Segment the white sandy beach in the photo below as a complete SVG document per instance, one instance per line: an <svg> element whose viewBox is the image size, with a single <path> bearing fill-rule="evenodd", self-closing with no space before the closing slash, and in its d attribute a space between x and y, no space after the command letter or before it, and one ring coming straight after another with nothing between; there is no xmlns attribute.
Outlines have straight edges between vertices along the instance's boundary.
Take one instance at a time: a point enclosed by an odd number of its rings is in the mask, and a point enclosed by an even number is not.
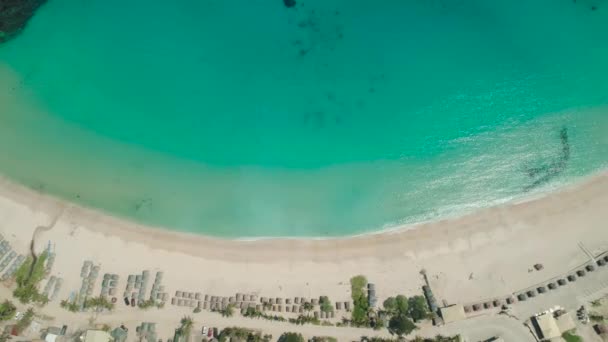
<svg viewBox="0 0 608 342"><path fill-rule="evenodd" d="M423 280L419 273L422 268L429 274L438 302L464 303L507 294L559 275L589 259L577 243L582 242L593 254L608 250L608 173L604 172L579 183L534 200L485 209L463 217L409 227L381 234L327 240L275 239L252 241L222 240L143 227L35 193L4 180L0 185L0 231L20 254L26 254L35 228L49 224L59 215L57 223L52 229L38 233L36 248L40 252L50 241L56 245L57 257L52 273L65 279L59 298L63 299L80 287L80 268L84 260L90 260L101 265L101 273L118 273L123 280L128 274L139 273L144 269L165 271L164 284L171 296L177 289L229 297L237 292L254 293L263 296L283 297L328 295L333 302L350 298L349 278L361 273L376 285L379 299L396 294L420 294ZM134 320L160 320L164 317L190 314L186 308L169 307L160 311L154 310L132 316ZM50 303L45 310L55 317L64 317L69 314L58 306L58 300ZM130 309L118 304L117 318L125 320ZM545 266L542 271L529 271L536 262ZM273 326L271 321L256 326Z"/></svg>

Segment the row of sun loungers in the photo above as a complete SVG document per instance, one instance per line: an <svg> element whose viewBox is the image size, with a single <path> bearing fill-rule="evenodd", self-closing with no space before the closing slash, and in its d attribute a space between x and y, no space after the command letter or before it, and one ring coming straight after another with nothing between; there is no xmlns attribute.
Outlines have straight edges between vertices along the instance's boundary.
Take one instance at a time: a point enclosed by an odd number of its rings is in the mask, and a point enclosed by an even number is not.
<svg viewBox="0 0 608 342"><path fill-rule="evenodd" d="M82 283L81 288L79 292L78 299L78 305L82 310L84 307L84 303L87 297L91 297L93 293L94 286L100 270L100 266L96 265L93 265L92 261L87 260L83 262L81 270Z"/></svg>
<svg viewBox="0 0 608 342"><path fill-rule="evenodd" d="M118 274L113 274L105 273L102 282L102 286L100 295L104 297L108 296L112 296L113 297L116 295L119 278Z"/></svg>
<svg viewBox="0 0 608 342"><path fill-rule="evenodd" d="M126 288L123 297L128 298L137 298L138 303L145 302L148 284L150 280L150 270L145 270L140 274L132 274L128 276ZM165 288L162 284L164 273L161 271L157 271L155 275L154 281L150 292L149 299L155 302L165 302L168 298L168 293L165 292Z"/></svg>
<svg viewBox="0 0 608 342"><path fill-rule="evenodd" d="M564 277L549 282L544 285L540 285L534 288L523 291L512 296L507 297L503 299L496 299L471 305L464 306L465 313L468 313L478 311L485 309L498 308L506 304L510 305L520 301L526 301L527 299L534 298L538 295L542 295L550 291L558 289L560 287L565 286L569 283L575 282L577 278L586 276L587 272L592 272L596 270L596 265L592 264L588 264L583 267ZM597 266L604 266L608 264L608 255L607 255L596 261Z"/></svg>
<svg viewBox="0 0 608 342"><path fill-rule="evenodd" d="M22 255L18 255L14 262L8 267L0 279L3 281L7 280L15 274L15 273L21 265L25 262L26 258L26 257ZM3 269L2 265L0 265L0 269Z"/></svg>
<svg viewBox="0 0 608 342"><path fill-rule="evenodd" d="M63 279L59 277L53 276L51 276L47 282L44 288L42 293L50 299L48 300L55 300L57 297L63 283Z"/></svg>

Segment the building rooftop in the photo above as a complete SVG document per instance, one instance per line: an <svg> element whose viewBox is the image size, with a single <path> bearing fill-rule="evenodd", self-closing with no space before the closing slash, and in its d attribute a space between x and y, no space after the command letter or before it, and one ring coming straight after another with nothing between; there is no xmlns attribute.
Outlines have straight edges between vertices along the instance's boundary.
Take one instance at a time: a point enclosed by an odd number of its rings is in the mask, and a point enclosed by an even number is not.
<svg viewBox="0 0 608 342"><path fill-rule="evenodd" d="M466 319L466 314L463 305L459 304L454 304L456 305L451 305L446 307L440 308L440 312L445 324L452 322L454 322Z"/></svg>
<svg viewBox="0 0 608 342"><path fill-rule="evenodd" d="M112 341L112 338L110 334L104 331L100 330L88 330L85 334L84 338L84 342L108 342Z"/></svg>

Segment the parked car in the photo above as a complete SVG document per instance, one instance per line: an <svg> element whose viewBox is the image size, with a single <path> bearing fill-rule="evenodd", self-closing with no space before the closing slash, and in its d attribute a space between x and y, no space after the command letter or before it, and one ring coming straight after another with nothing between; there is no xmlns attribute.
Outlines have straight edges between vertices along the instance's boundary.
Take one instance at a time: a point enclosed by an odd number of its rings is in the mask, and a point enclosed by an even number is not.
<svg viewBox="0 0 608 342"><path fill-rule="evenodd" d="M218 337L219 336L219 332L218 328L214 327L213 330L213 335L214 337Z"/></svg>
<svg viewBox="0 0 608 342"><path fill-rule="evenodd" d="M125 304L128 306L130 305L129 299L130 298L126 297L124 299Z"/></svg>
<svg viewBox="0 0 608 342"><path fill-rule="evenodd" d="M135 298L131 298L131 306L134 307L136 306L136 302Z"/></svg>
<svg viewBox="0 0 608 342"><path fill-rule="evenodd" d="M202 331L202 335L205 336L208 334L208 329L209 331L208 327L204 326L203 325Z"/></svg>
<svg viewBox="0 0 608 342"><path fill-rule="evenodd" d="M213 336L213 330L214 329L210 328L209 327L207 336L210 338L214 337Z"/></svg>

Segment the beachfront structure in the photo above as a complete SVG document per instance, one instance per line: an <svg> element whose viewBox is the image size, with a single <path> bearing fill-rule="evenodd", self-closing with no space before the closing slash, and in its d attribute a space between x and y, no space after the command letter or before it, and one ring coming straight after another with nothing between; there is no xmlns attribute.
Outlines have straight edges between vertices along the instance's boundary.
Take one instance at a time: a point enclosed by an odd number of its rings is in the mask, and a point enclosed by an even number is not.
<svg viewBox="0 0 608 342"><path fill-rule="evenodd" d="M550 310L537 315L533 317L532 322L539 340L550 340L560 338L564 332L572 330L576 328L574 321L570 313L562 310L552 311Z"/></svg>
<svg viewBox="0 0 608 342"><path fill-rule="evenodd" d="M108 333L102 330L87 330L84 335L83 337L83 341L86 342L109 342L113 341L113 340L112 336Z"/></svg>
<svg viewBox="0 0 608 342"><path fill-rule="evenodd" d="M443 320L445 324L449 323L459 321L466 319L466 314L463 305L459 304L455 304L446 307L440 308L440 313Z"/></svg>

